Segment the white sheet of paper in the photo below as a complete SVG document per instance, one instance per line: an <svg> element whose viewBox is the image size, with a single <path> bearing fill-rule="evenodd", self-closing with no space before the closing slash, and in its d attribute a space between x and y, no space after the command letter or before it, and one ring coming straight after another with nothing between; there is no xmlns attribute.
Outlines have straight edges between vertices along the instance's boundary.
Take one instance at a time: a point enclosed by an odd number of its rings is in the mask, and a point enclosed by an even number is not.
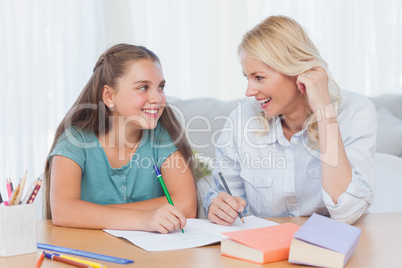
<svg viewBox="0 0 402 268"><path fill-rule="evenodd" d="M162 234L158 233L141 231L131 231L104 229L104 231L114 236L126 239L135 245L147 251L163 251L198 247L212 244L220 242L222 238L226 238L221 233L226 232L264 227L268 226L277 225L277 223L253 216L244 217L245 223L243 224L238 218L232 226L224 226L213 223L211 221L202 219L187 219L187 223L184 229L184 233L177 231L166 234Z"/></svg>

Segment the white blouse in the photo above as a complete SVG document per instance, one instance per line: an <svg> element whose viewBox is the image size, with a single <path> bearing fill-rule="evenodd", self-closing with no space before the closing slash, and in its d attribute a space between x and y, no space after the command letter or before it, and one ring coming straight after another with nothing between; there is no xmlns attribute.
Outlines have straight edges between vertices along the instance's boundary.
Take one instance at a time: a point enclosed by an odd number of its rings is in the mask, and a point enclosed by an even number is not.
<svg viewBox="0 0 402 268"><path fill-rule="evenodd" d="M374 157L376 142L376 110L370 100L356 93L341 91L342 100L337 118L346 153L352 168L352 180L346 191L340 196L336 205L322 187L321 180L321 164L319 148L314 149L310 148L309 139L307 135L307 127L301 131L293 135L290 141L285 138L279 116L272 118L269 123L270 131L266 134L257 133L262 127L257 115L262 110L254 103L245 103L234 110L229 117L216 144L216 158L213 162L215 167L213 173L215 187L209 190L204 197L203 204L207 212L213 198L217 196L219 192L225 191L219 177L218 172L222 173L233 195L241 197L247 201L245 215L254 215L260 217L309 216L314 212L323 215L329 215L334 219L349 223L355 222L368 208L373 201L374 173Z"/></svg>

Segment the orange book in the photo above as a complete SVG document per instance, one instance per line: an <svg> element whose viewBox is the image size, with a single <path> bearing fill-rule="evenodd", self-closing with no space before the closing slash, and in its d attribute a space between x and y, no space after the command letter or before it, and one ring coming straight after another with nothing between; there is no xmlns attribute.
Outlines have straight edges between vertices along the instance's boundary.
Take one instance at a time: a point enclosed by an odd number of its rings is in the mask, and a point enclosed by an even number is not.
<svg viewBox="0 0 402 268"><path fill-rule="evenodd" d="M236 258L261 264L279 261L288 259L291 242L294 234L301 226L291 223L285 223L266 227L237 231L221 233L229 238L222 239L221 244L221 253L222 255Z"/></svg>

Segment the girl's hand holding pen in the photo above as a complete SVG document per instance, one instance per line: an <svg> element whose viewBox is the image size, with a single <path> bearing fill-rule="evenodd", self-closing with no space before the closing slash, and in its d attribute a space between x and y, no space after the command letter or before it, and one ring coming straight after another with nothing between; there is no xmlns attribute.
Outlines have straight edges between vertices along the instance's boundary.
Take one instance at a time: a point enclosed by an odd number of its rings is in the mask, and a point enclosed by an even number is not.
<svg viewBox="0 0 402 268"><path fill-rule="evenodd" d="M225 192L220 192L216 198L214 198L209 208L208 217L211 221L221 225L232 225L235 220L239 217L238 212L243 212L244 209L247 203L245 200L240 197L236 196L234 197Z"/></svg>
<svg viewBox="0 0 402 268"><path fill-rule="evenodd" d="M143 219L143 225L145 231L156 231L160 233L166 234L166 233L182 229L186 224L186 217L178 208L168 204L162 206L155 209L151 210L144 211L145 215Z"/></svg>

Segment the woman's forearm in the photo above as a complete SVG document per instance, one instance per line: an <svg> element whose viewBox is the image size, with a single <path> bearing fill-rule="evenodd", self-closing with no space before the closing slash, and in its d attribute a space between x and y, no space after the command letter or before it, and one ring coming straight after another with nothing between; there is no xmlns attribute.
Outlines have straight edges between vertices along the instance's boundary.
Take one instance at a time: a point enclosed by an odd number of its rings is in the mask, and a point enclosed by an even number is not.
<svg viewBox="0 0 402 268"><path fill-rule="evenodd" d="M331 104L322 109L321 118L318 115L319 144L321 153L322 181L322 185L324 189L331 197L334 203L337 204L337 201L340 195L345 192L351 181L352 175L352 169L346 154L341 135L335 111Z"/></svg>

